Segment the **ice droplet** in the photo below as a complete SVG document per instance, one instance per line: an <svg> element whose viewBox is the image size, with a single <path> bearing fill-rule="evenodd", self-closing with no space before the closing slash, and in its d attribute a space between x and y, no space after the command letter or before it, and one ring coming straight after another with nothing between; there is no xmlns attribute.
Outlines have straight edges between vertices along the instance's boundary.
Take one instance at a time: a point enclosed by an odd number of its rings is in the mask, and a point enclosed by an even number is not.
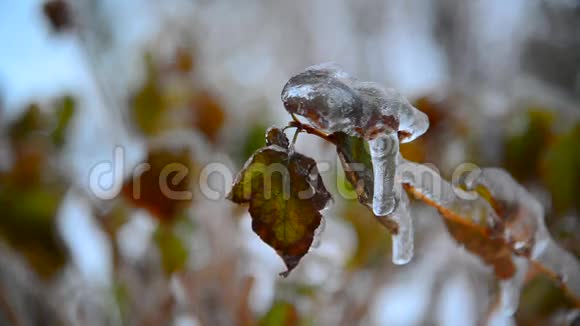
<svg viewBox="0 0 580 326"><path fill-rule="evenodd" d="M392 235L392 262L397 265L407 264L412 258L414 254L414 230L409 207L409 199L406 192L400 187L400 193L398 193L399 201L396 208L390 216L390 218L398 224L398 233Z"/></svg>
<svg viewBox="0 0 580 326"><path fill-rule="evenodd" d="M378 216L384 216L392 213L395 208L396 204L395 194L393 190L397 164L396 160L399 149L398 139L396 133L388 133L390 134L381 135L369 141L370 152L372 161L374 177L373 213Z"/></svg>

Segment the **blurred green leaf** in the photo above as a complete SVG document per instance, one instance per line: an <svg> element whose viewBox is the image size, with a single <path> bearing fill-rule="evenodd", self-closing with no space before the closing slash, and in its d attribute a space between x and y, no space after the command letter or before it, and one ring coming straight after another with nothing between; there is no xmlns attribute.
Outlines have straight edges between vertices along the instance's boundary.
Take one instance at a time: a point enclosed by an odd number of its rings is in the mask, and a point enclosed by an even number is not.
<svg viewBox="0 0 580 326"><path fill-rule="evenodd" d="M348 260L347 267L351 269L365 268L372 266L377 266L386 261L391 252L391 238L390 234L380 227L372 211L355 202L350 201L342 215L344 219L350 223L356 234L357 244L356 248Z"/></svg>
<svg viewBox="0 0 580 326"><path fill-rule="evenodd" d="M510 124L504 150L505 152L504 164L507 170L520 182L536 176L539 170L540 159L542 154L549 142L552 133L551 129L555 117L553 113L541 108L532 108L523 115L518 115Z"/></svg>
<svg viewBox="0 0 580 326"><path fill-rule="evenodd" d="M545 155L542 167L542 176L544 182L552 194L553 205L556 212L562 213L576 205L576 209L580 210L580 124L577 124L571 131L557 137L554 143L550 146Z"/></svg>
<svg viewBox="0 0 580 326"><path fill-rule="evenodd" d="M272 307L270 309L261 319L258 324L260 326L293 326L299 324L299 316L296 308L290 303L282 301L278 301L273 303Z"/></svg>
<svg viewBox="0 0 580 326"><path fill-rule="evenodd" d="M29 264L41 277L50 278L64 266L68 258L68 254L57 231L56 224L56 214L64 193L53 187L39 186L32 188L21 189L15 186L5 186L0 189L0 207L2 207L2 216L0 220L0 237L5 241L15 250L24 256Z"/></svg>
<svg viewBox="0 0 580 326"><path fill-rule="evenodd" d="M560 286L554 283L552 279L544 275L540 274L535 277L526 283L521 294L519 307L517 312L516 319L520 325L537 324L539 325L559 309L569 309L574 307L574 305L563 292Z"/></svg>
<svg viewBox="0 0 580 326"><path fill-rule="evenodd" d="M170 274L182 268L185 264L187 260L188 254L187 250L181 239L176 234L172 226L168 225L160 224L154 234L154 241L158 246L161 256L163 266L166 273Z"/></svg>
<svg viewBox="0 0 580 326"><path fill-rule="evenodd" d="M62 146L65 141L66 131L68 126L75 112L76 102L71 96L67 96L62 99L60 104L56 110L56 127L53 131L51 136L54 144L58 147Z"/></svg>
<svg viewBox="0 0 580 326"><path fill-rule="evenodd" d="M243 162L249 157L256 151L265 145L265 132L269 126L262 122L258 122L251 126L245 138L245 141L240 154L240 161Z"/></svg>
<svg viewBox="0 0 580 326"><path fill-rule="evenodd" d="M167 108L165 100L162 93L158 74L154 65L154 60L152 56L148 54L144 59L146 67L146 75L144 83L141 88L137 91L132 100L132 110L133 118L140 131L149 136L157 134L162 129L163 115Z"/></svg>
<svg viewBox="0 0 580 326"><path fill-rule="evenodd" d="M21 117L11 124L8 131L13 149L17 150L20 145L29 139L29 137L35 134L43 133L48 128L48 122L43 117L39 106L35 104L30 104L27 108L25 112Z"/></svg>

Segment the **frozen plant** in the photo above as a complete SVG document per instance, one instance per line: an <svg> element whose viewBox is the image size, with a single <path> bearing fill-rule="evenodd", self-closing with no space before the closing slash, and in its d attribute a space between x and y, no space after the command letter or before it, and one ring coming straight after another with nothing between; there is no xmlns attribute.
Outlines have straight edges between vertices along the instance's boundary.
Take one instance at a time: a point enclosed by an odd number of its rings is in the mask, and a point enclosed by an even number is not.
<svg viewBox="0 0 580 326"><path fill-rule="evenodd" d="M320 213L332 199L319 176L314 159L294 151L293 144L299 132L305 132L319 137L335 145L347 179L355 189L360 203L370 208L376 217L393 234L392 259L394 264L407 264L413 257L413 225L407 192L439 211L451 236L462 246L492 268L499 284L497 307L504 315L512 315L517 309L520 294L529 266L536 266L560 283L565 293L580 306L580 264L572 255L559 247L551 237L544 223L544 207L503 169L489 168L472 172L466 179L466 189L458 189L426 165L408 161L399 153L399 143L412 141L426 132L430 125L427 116L415 108L396 90L385 88L373 82L363 82L347 74L336 64L326 63L310 67L289 79L282 91L282 102L293 119L285 129L270 128L267 134L267 146L255 152L235 179L229 198L236 203L249 203L253 230L283 258L288 270L280 274L286 277L315 242L319 226L323 221ZM288 171L289 185L277 180L262 180L268 165L283 165ZM295 139L290 143L283 132L288 128L296 128ZM432 182L425 184L417 177L427 173L432 177ZM476 196L468 199L458 195L470 189ZM280 195L282 188L288 186L291 193L287 199ZM309 198L301 197L302 189L309 189ZM266 195L262 186L267 183L272 189ZM485 189L490 196L481 196L480 188ZM302 116L307 122L300 121L296 116Z"/></svg>

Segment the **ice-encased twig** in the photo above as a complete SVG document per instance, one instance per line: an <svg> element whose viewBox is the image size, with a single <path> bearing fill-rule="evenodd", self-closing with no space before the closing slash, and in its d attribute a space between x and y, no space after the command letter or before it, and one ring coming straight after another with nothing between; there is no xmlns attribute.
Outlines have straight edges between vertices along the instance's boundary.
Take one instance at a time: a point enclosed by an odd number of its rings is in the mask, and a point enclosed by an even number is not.
<svg viewBox="0 0 580 326"><path fill-rule="evenodd" d="M437 205L440 208L445 208L454 214L454 216L461 217L469 221L478 225L492 226L499 220L496 213L489 203L480 197L464 196L465 191L454 187L440 176L439 172L433 167L409 161L399 155L397 170L397 183L407 184L411 186L426 199Z"/></svg>
<svg viewBox="0 0 580 326"><path fill-rule="evenodd" d="M528 270L529 262L526 258L515 256L512 258L516 266L516 271L512 278L505 280L501 280L499 283L500 291L499 293L500 303L499 307L504 315L511 316L517 311L520 295L525 279Z"/></svg>
<svg viewBox="0 0 580 326"><path fill-rule="evenodd" d="M390 133L381 135L374 139L369 141L370 152L372 161L374 178L373 201L373 213L378 216L385 216L393 212L396 205L395 192L393 191L397 164L397 158L399 147L398 139L396 133Z"/></svg>
<svg viewBox="0 0 580 326"><path fill-rule="evenodd" d="M535 240L529 258L536 266L561 283L564 290L580 308L580 262L570 253L560 247L550 235L543 220L543 207L523 187L518 184L505 172L488 172L495 169L488 169L484 179L486 187L495 199L504 200L511 198L519 198L519 205L526 207L525 213L533 215L527 219L519 219L520 223L504 225L505 230L503 236L513 236L515 230L521 227L522 220L529 224L531 218L535 223ZM437 171L429 167L400 158L397 170L397 181L409 185L415 195L419 195L424 202L438 209L446 219L461 220L466 221L466 227L492 226L502 222L489 203L480 196L473 199L464 199L459 196L463 191L454 187L448 182L441 178ZM518 243L513 243L512 251L517 252ZM501 187L497 185L507 180L508 186ZM518 195L509 195L510 191L516 191ZM503 238L508 243L512 240ZM494 173L496 177L488 177ZM480 178L479 184L484 185Z"/></svg>

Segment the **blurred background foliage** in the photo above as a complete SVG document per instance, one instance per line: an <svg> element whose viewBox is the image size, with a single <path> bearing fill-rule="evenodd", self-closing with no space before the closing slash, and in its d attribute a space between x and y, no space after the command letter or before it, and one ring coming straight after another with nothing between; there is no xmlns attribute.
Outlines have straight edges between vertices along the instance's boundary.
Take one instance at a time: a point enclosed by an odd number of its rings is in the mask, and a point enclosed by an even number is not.
<svg viewBox="0 0 580 326"><path fill-rule="evenodd" d="M547 226L560 244L580 258L580 66L579 5L572 1L464 2L452 0L299 1L282 3L254 0L243 4L232 1L103 1L30 0L0 4L0 40L6 48L0 57L0 325L106 325L245 325L456 324L497 323L503 325L571 324L578 315L556 285L536 271L529 273L516 317L494 316L487 308L496 286L488 278L489 270L452 241L435 211L413 200L417 234L415 259L406 267L390 264L390 235L356 199L338 166L334 147L301 133L296 149L332 167L322 175L335 200L325 215L314 246L288 280L276 276L284 268L275 253L251 232L247 211L224 200L229 179L209 176L209 186L222 194L216 201L206 197L198 184L207 163L220 162L234 174L255 150L265 145L264 133L270 125L284 126L289 120L278 98L286 79L306 66L323 61L337 61L355 75L399 89L430 117L431 127L423 137L401 146L401 153L409 160L434 164L447 178L461 162L504 167L545 205ZM119 196L100 200L90 188L90 174L99 163L112 161L115 146L125 149ZM161 195L157 180L167 163L180 163L192 173L169 187L175 191L194 189L191 200L171 200ZM131 173L139 163L150 163L137 184ZM338 193L351 193L347 200Z"/></svg>

